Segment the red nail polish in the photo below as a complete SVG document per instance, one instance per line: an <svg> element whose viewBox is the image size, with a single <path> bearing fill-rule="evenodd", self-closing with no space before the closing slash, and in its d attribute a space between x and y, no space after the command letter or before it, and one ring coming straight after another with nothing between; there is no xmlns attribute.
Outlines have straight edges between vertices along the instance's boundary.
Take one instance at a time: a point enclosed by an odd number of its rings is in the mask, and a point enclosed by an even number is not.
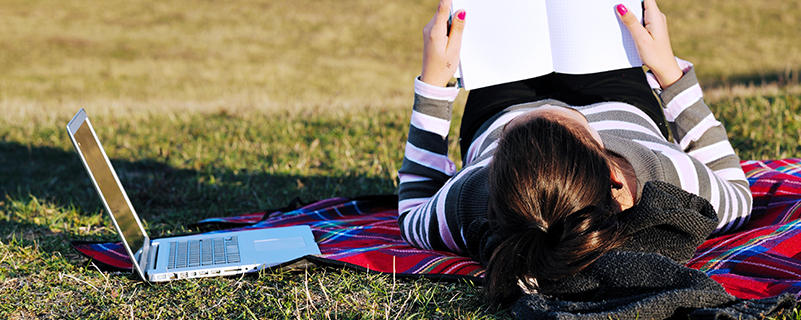
<svg viewBox="0 0 801 320"><path fill-rule="evenodd" d="M619 15L623 16L624 15L628 12L628 9L622 4L620 4L616 6L616 9Z"/></svg>
<svg viewBox="0 0 801 320"><path fill-rule="evenodd" d="M466 15L466 11L463 11L461 12L457 15L457 17L460 21L461 20L465 20Z"/></svg>

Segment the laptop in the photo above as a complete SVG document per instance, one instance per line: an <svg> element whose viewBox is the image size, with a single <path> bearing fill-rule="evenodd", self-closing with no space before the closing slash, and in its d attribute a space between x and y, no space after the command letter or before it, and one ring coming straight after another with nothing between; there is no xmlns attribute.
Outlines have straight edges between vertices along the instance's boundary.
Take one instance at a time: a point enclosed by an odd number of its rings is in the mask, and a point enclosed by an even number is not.
<svg viewBox="0 0 801 320"><path fill-rule="evenodd" d="M84 110L82 108L67 125L69 135L119 235L136 271L143 280L151 282L159 282L190 278L236 275L253 272L300 258L306 255L321 254L309 226L304 225L298 226L237 231L153 239L149 238L102 146Z"/></svg>

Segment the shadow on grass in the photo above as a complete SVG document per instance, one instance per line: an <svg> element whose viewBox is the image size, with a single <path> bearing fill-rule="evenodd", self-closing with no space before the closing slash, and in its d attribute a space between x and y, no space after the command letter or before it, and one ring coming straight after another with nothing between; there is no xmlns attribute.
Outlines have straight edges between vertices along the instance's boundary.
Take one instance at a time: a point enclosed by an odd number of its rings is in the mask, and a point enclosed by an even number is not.
<svg viewBox="0 0 801 320"><path fill-rule="evenodd" d="M393 181L356 175L346 176L306 176L273 174L262 172L238 172L217 168L202 171L172 167L158 160L146 159L135 161L112 159L112 163L134 207L145 222L149 234L154 237L191 232L183 227L207 217L226 216L263 211L271 208L282 207L298 196L305 202L333 197L353 197L362 195L395 192ZM62 243L68 240L97 240L98 232L78 232L78 228L92 228L78 224L87 217L99 217L103 206L76 152L52 147L34 147L12 142L1 142L0 147L0 192L5 199L0 199L0 210L8 210L7 215L13 217L0 225L0 237L7 239L14 238L28 244L39 237L58 237ZM37 244L45 251L65 249L63 245L41 241ZM64 225L63 232L56 234L49 230ZM102 239L110 239L107 231ZM59 219L52 219L51 215L59 215ZM108 221L103 211L102 220Z"/></svg>

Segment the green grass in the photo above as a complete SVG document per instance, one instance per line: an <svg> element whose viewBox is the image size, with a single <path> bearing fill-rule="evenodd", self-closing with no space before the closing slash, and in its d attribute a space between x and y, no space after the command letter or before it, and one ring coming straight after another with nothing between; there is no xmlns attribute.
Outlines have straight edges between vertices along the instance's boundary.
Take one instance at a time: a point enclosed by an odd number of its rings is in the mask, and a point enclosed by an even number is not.
<svg viewBox="0 0 801 320"><path fill-rule="evenodd" d="M770 159L793 158L801 156L799 149L799 137L801 137L801 95L789 95L767 96L757 95L759 96L732 98L714 105L716 117L725 121L730 140L741 159Z"/></svg>
<svg viewBox="0 0 801 320"><path fill-rule="evenodd" d="M211 278L149 286L128 273L102 272L67 246L69 240L116 240L115 234L65 132L64 126L79 108L86 108L122 181L152 237L194 232L184 226L205 217L253 212L284 205L296 196L306 200L397 192L397 171L401 162L412 100L411 79L420 72L421 29L437 4L427 0L406 2L273 0L247 2L11 0L0 6L0 157L0 318L238 318L399 318L509 318L505 311L490 309L481 301L481 288L473 284L404 279L337 268L310 266L293 271L272 270L241 278ZM797 82L801 63L801 26L793 17L801 16L798 2L713 1L702 4L683 0L660 3L669 18L675 52L695 63L714 113L725 125L735 149L744 160L801 157L801 89ZM465 95L456 102L455 119L459 118ZM458 159L457 144L452 140L453 159ZM451 136L457 136L458 119Z"/></svg>
<svg viewBox="0 0 801 320"><path fill-rule="evenodd" d="M40 127L28 133L18 125L3 123L0 169L5 179L0 183L6 194L0 208L0 314L59 318L110 317L133 315L145 318L207 318L251 317L251 313L260 318L352 318L356 317L401 318L479 318L488 316L475 286L467 283L441 283L424 280L399 280L392 277L333 268L313 267L296 272L273 270L254 276L181 281L162 285L147 285L127 273L102 273L68 247L67 240L115 240L110 225L74 151L60 128ZM189 114L179 119L152 117L148 126L137 126L134 120L98 117L93 121L135 207L139 208L151 235L160 236L191 232L183 226L205 217L257 211L283 205L296 196L307 199L394 192L400 148L392 147L403 143L406 112L380 110L344 116L307 114L292 116L275 114L246 117ZM41 138L46 146L30 146L15 142L30 134ZM394 115L393 121L383 121L381 115ZM378 137L374 140L360 139L366 136ZM231 296L224 290L236 289Z"/></svg>

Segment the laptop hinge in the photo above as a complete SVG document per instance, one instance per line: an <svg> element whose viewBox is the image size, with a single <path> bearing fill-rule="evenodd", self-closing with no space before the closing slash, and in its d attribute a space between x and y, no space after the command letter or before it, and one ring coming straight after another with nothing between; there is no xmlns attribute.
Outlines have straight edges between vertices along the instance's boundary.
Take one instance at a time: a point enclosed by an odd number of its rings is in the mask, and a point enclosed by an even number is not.
<svg viewBox="0 0 801 320"><path fill-rule="evenodd" d="M160 247L158 243L155 244L150 246L150 255L149 253L150 258L148 260L150 263L151 267L148 269L153 270L157 269L158 264L158 260L159 252Z"/></svg>
<svg viewBox="0 0 801 320"><path fill-rule="evenodd" d="M143 246L137 259L140 267L143 272L150 268L149 260L152 247L151 246L151 241L149 237L145 236L145 240Z"/></svg>

